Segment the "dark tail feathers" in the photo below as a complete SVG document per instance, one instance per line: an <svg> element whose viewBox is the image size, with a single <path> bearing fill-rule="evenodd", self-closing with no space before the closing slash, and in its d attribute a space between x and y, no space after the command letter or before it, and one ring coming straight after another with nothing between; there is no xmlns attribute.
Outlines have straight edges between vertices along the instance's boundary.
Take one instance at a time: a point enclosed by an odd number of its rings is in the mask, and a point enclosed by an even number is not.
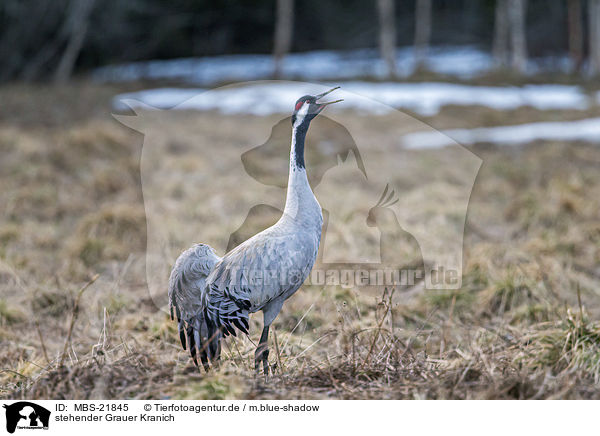
<svg viewBox="0 0 600 436"><path fill-rule="evenodd" d="M203 367L207 372L210 368L210 364L217 365L220 358L221 347L220 342L223 333L206 317L199 315L185 323L181 319L179 326L180 337L183 349L186 350L186 343L194 362L198 367L198 354Z"/></svg>

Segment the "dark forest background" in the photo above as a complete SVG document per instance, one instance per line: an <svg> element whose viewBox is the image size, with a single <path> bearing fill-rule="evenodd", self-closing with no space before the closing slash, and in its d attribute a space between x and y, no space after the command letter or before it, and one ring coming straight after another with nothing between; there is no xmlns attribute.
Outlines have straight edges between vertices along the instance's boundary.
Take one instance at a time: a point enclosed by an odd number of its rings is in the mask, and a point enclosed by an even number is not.
<svg viewBox="0 0 600 436"><path fill-rule="evenodd" d="M526 51L528 57L564 54L571 48L576 57L582 57L590 45L586 34L589 23L586 16L597 0L439 0L382 1L346 0L321 1L317 0L218 0L214 1L202 0L0 0L0 81L20 79L37 80L54 76L60 79L103 65L128 61L245 53L271 53L274 49L274 38L279 7L291 7L291 41L284 45L283 51L299 52L322 49L340 50L375 47L381 44L381 17L377 8L391 7L394 19L394 45L403 46L415 43L418 22L425 15L429 21L424 33L427 44L436 45L474 44L491 52L497 30L498 7L523 8ZM569 8L578 16L573 22L577 29L569 29ZM420 6L425 13L419 18L416 11Z"/></svg>

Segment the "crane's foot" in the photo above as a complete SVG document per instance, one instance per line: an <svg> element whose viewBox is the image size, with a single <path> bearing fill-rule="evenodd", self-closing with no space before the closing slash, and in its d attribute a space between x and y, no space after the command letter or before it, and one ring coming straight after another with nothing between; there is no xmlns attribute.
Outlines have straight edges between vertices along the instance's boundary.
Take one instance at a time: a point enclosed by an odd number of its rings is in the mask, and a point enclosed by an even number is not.
<svg viewBox="0 0 600 436"><path fill-rule="evenodd" d="M269 365L268 361L269 351L266 347L262 348L259 346L255 353L255 371L257 375L260 373L260 362L262 362L265 379L268 377L269 371Z"/></svg>

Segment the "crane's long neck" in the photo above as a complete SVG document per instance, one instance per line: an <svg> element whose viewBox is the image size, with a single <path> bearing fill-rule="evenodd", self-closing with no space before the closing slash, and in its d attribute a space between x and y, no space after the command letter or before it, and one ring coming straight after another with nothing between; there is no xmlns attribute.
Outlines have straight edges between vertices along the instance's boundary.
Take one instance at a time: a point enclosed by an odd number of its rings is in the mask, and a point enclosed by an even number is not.
<svg viewBox="0 0 600 436"><path fill-rule="evenodd" d="M290 176L293 168L299 168L303 170L306 177L304 155L304 147L306 135L308 129L307 125L302 124L293 128L290 158Z"/></svg>
<svg viewBox="0 0 600 436"><path fill-rule="evenodd" d="M322 222L321 209L310 187L307 176L304 158L304 146L308 125L303 123L298 126L293 127L290 157L289 177L288 181L286 202L284 212L284 218L306 225L318 225L320 219Z"/></svg>

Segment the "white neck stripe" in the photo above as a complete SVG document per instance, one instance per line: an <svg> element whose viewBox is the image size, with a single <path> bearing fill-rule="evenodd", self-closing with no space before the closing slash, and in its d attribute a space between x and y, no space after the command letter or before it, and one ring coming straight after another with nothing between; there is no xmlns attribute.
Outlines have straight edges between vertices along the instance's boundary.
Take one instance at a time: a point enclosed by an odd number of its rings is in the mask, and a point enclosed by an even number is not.
<svg viewBox="0 0 600 436"><path fill-rule="evenodd" d="M300 125L304 120L304 119L308 113L308 111L310 104L306 102L305 102L300 109L296 115L296 120L294 124L294 127Z"/></svg>

